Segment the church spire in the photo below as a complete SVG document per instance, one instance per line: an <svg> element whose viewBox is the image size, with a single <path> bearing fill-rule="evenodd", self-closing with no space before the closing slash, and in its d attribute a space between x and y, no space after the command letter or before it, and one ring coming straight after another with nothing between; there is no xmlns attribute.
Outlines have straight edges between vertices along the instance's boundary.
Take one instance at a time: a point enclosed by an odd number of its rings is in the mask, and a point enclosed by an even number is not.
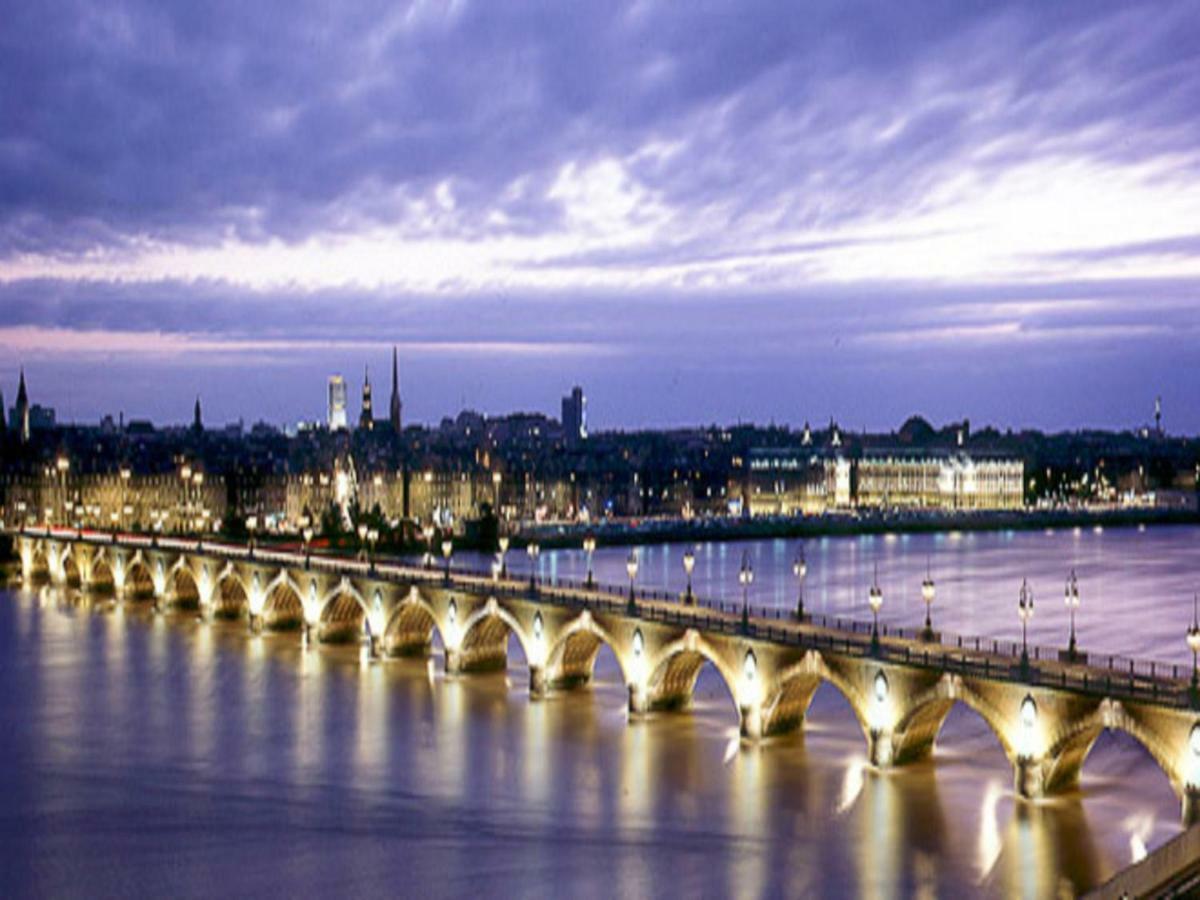
<svg viewBox="0 0 1200 900"><path fill-rule="evenodd" d="M194 415L192 428L195 433L199 434L203 432L202 416L201 411L201 405L199 396L197 394L194 407Z"/></svg>
<svg viewBox="0 0 1200 900"><path fill-rule="evenodd" d="M392 381L389 416L391 428L394 435L399 436L402 430L402 424L401 417L402 407L399 388L397 347L393 347Z"/></svg>
<svg viewBox="0 0 1200 900"><path fill-rule="evenodd" d="M372 407L372 392L369 377L369 368L364 367L364 381L362 391L362 402L359 425L359 428L367 431L373 430L374 426L374 419Z"/></svg>
<svg viewBox="0 0 1200 900"><path fill-rule="evenodd" d="M28 397L23 369L23 366L20 371L19 385L15 410L16 426L18 433L18 437L21 443L28 443L30 439L30 414Z"/></svg>

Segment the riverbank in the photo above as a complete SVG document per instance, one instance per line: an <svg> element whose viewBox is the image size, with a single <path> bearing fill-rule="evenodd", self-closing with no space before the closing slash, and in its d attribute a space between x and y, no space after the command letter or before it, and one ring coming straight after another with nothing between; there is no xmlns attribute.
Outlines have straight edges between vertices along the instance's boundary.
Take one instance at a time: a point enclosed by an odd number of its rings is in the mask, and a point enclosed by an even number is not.
<svg viewBox="0 0 1200 900"><path fill-rule="evenodd" d="M1117 510L1038 510L1034 511L905 513L901 514L861 513L797 517L726 518L653 520L585 525L546 525L524 530L513 539L518 546L535 539L543 548L578 546L586 535L594 536L598 544L610 546L786 538L801 539L835 536L898 533L927 533L953 531L1021 531L1080 527L1097 528L1200 524L1200 513L1191 510L1125 509Z"/></svg>

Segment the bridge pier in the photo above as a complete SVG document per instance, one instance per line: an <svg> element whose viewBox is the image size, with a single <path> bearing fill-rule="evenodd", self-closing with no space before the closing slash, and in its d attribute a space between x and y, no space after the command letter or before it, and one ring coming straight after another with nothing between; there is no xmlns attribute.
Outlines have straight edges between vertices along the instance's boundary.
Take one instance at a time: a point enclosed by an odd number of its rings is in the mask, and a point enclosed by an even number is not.
<svg viewBox="0 0 1200 900"><path fill-rule="evenodd" d="M459 675L462 671L462 660L461 653L458 649L444 648L444 672L448 675Z"/></svg>
<svg viewBox="0 0 1200 900"><path fill-rule="evenodd" d="M1184 790L1182 797L1182 826L1187 829L1200 824L1200 787L1189 787Z"/></svg>
<svg viewBox="0 0 1200 900"><path fill-rule="evenodd" d="M261 614L250 613L248 617L249 629L252 634L259 635L263 630L263 618Z"/></svg>
<svg viewBox="0 0 1200 900"><path fill-rule="evenodd" d="M753 741L757 741L763 737L763 713L761 704L755 703L746 705L739 705L740 731L742 738Z"/></svg>
<svg viewBox="0 0 1200 900"><path fill-rule="evenodd" d="M529 665L530 678L529 683L529 690L531 699L540 699L545 697L549 692L549 681L544 666L540 665Z"/></svg>

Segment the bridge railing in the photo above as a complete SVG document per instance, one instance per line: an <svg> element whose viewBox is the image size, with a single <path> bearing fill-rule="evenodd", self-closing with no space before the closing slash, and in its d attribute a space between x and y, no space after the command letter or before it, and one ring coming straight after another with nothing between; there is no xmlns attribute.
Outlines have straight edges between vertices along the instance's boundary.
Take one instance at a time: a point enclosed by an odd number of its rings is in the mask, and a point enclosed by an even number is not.
<svg viewBox="0 0 1200 900"><path fill-rule="evenodd" d="M1023 645L1016 641L939 632L928 638L922 629L880 623L878 646L872 640L873 622L822 613L806 614L802 623L790 609L699 598L685 605L683 592L634 587L635 616L643 619L758 639L801 648L824 649L855 655L873 655L882 660L996 678L1005 677L1036 685L1145 700L1184 707L1192 701L1186 686L1192 670L1179 664L1092 653L1073 661L1064 659L1059 648L1027 645L1028 665L1021 665ZM137 547L158 546L184 552L199 552L239 560L252 559L371 577L397 583L447 584L445 565L431 567L283 550L262 549L219 542L121 534L109 540ZM531 580L511 574L500 580L491 569L456 566L450 568L450 584L465 582L499 596L533 599L590 610L629 614L630 587L550 576ZM91 536L75 530L26 528L26 534L63 539L90 540ZM1038 664L1052 661L1050 668Z"/></svg>

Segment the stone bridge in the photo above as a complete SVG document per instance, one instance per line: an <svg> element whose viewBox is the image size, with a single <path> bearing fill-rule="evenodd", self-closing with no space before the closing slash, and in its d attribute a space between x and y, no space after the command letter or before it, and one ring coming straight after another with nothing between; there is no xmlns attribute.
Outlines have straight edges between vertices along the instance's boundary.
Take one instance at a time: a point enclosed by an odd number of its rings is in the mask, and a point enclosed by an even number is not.
<svg viewBox="0 0 1200 900"><path fill-rule="evenodd" d="M16 535L24 577L113 594L126 601L144 598L159 607L195 608L201 617L242 618L252 630L296 628L310 641L366 641L372 655L428 655L438 638L448 674L505 668L511 634L529 665L531 698L588 682L601 645L610 646L627 687L630 714L686 707L703 665L712 663L736 703L743 737L750 740L800 727L816 689L827 681L845 696L861 727L871 763L881 768L928 757L948 712L958 702L975 711L991 728L1013 767L1015 790L1024 797L1037 797L1073 785L1093 744L1104 729L1122 730L1141 743L1169 778L1189 823L1200 817L1200 715L1185 672L1176 667L1109 659L1107 667L1041 658L1021 664L1013 647L976 640L918 640L888 633L874 641L868 629L780 619L778 611L745 615L730 607L695 605L593 587L538 583L456 571L452 572L210 542L62 530L26 530Z"/></svg>

